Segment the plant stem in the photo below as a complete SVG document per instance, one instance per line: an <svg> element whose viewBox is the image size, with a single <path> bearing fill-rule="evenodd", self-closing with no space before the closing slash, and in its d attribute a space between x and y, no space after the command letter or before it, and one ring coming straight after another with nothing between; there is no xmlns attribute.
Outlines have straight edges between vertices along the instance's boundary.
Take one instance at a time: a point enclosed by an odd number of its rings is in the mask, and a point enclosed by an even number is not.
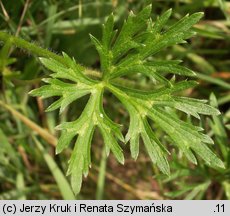
<svg viewBox="0 0 230 216"><path fill-rule="evenodd" d="M28 42L25 40L11 35L5 32L0 31L0 41L2 41L5 43L8 41L13 45L19 48L24 49L29 52L40 57L52 58L60 62L65 65L66 65L66 63L63 57L52 52L37 45L33 43Z"/></svg>
<svg viewBox="0 0 230 216"><path fill-rule="evenodd" d="M0 57L1 61L0 64L0 73L2 73L6 65L7 61L7 60L11 46L11 44L9 40L6 40L5 44L1 50L0 51Z"/></svg>
<svg viewBox="0 0 230 216"><path fill-rule="evenodd" d="M32 43L18 37L13 36L5 32L0 31L0 41L3 41L7 46L11 46L13 45L21 49L23 49L32 54L36 56L42 57L55 59L57 61L67 66L69 66L68 65L65 60L62 56L41 47L34 43ZM140 85L135 82L136 81L127 80L123 78L118 78L117 80L116 78L116 83L122 83L127 86L132 87L136 86L142 88L147 88ZM85 74L93 77L94 78L101 78L102 74L99 72L98 71L88 68L85 70ZM2 64L1 62L0 66Z"/></svg>

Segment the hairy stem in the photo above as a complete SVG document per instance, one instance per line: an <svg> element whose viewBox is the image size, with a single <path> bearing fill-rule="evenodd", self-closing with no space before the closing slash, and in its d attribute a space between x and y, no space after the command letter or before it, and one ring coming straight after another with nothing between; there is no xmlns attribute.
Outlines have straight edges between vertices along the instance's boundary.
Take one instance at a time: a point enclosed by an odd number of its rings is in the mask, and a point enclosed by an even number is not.
<svg viewBox="0 0 230 216"><path fill-rule="evenodd" d="M23 49L32 54L40 57L51 58L55 59L56 61L60 62L65 65L68 66L65 60L62 56L41 47L34 43L32 43L18 37L13 36L8 33L0 31L0 41L1 41L8 44L8 46L15 46L21 49ZM140 85L133 81L122 78L117 78L115 83L121 83L127 86L132 87L147 88ZM101 78L102 74L99 72L98 71L87 68L87 70L85 70L86 75L92 76L92 77L97 79L100 78Z"/></svg>
<svg viewBox="0 0 230 216"><path fill-rule="evenodd" d="M19 48L24 49L34 55L41 57L52 58L66 65L66 63L63 57L52 52L37 45L33 43L28 42L25 40L11 35L5 32L0 31L0 41L2 41L5 43L8 41L13 45Z"/></svg>

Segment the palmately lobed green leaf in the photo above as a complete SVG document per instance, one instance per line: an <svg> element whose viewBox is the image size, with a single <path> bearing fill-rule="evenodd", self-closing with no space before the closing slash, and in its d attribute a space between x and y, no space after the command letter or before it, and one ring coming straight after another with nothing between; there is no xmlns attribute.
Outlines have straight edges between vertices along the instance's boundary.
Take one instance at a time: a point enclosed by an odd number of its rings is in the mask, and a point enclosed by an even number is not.
<svg viewBox="0 0 230 216"><path fill-rule="evenodd" d="M224 164L212 151L206 144L213 144L213 140L207 135L203 133L203 129L180 119L176 112L168 112L173 109L182 111L199 119L199 114L210 115L218 115L220 111L206 104L207 101L178 96L180 91L195 87L198 83L191 80L177 81L177 76L194 77L195 73L191 70L180 65L181 61L175 60L157 60L152 56L164 49L179 43L183 43L190 37L194 35L193 25L201 19L204 13L198 13L187 15L173 25L168 27L167 23L172 13L171 9L159 16L155 22L150 19L151 4L135 15L132 11L119 32L114 27L114 18L112 13L108 18L103 28L101 41L91 35L89 35L99 54L102 75L101 80L95 80L85 75L86 69L63 52L63 62L61 63L53 59L40 58L41 63L49 70L53 72L48 79L43 80L47 84L32 91L31 95L45 98L59 96L59 100L54 101L46 110L51 111L60 108L60 113L73 102L89 93L89 99L79 118L71 122L64 122L55 128L62 131L56 149L56 153L60 153L73 142L75 143L69 162L67 174L71 175L71 183L75 193L79 193L82 185L82 175L87 176L91 163L91 145L95 129L98 128L103 138L107 156L111 150L118 162L124 164L124 156L120 143L130 143L131 155L136 161L142 140L146 150L153 163L166 175L170 175L170 168L167 157L170 153L167 148L156 135L151 125L158 127L168 136L173 143L192 163L197 164L198 160L197 156L203 159L209 166L224 168ZM110 119L104 111L103 102L105 88L118 98L127 110L130 116L130 124L124 140L121 130L121 126ZM121 85L117 78L124 76L128 77L140 73L161 84L149 90L136 89ZM170 80L166 79L165 74L171 74L176 75Z"/></svg>

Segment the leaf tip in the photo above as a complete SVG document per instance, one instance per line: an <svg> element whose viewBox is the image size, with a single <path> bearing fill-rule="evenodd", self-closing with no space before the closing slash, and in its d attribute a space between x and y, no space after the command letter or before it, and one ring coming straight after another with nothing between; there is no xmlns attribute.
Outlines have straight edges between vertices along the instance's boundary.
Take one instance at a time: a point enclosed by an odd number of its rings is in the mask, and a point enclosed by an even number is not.
<svg viewBox="0 0 230 216"><path fill-rule="evenodd" d="M119 163L123 165L125 164L125 161L123 153L122 154L120 157L116 157ZM115 154L115 156L116 156L116 155Z"/></svg>
<svg viewBox="0 0 230 216"><path fill-rule="evenodd" d="M138 156L138 154L134 155L132 155L132 157L134 160L135 162L137 160Z"/></svg>
<svg viewBox="0 0 230 216"><path fill-rule="evenodd" d="M197 23L204 15L204 12L199 12L192 14L190 17L196 18L195 19ZM195 24L195 23L194 22L194 24Z"/></svg>
<svg viewBox="0 0 230 216"><path fill-rule="evenodd" d="M220 160L219 164L218 165L220 168L225 169L226 169L226 167L224 163Z"/></svg>
<svg viewBox="0 0 230 216"><path fill-rule="evenodd" d="M51 78L43 78L40 80L46 83L49 83L50 79Z"/></svg>
<svg viewBox="0 0 230 216"><path fill-rule="evenodd" d="M120 162L123 166L125 164L125 160L123 156Z"/></svg>
<svg viewBox="0 0 230 216"><path fill-rule="evenodd" d="M36 89L34 89L30 91L27 93L31 96L37 96L36 93Z"/></svg>
<svg viewBox="0 0 230 216"><path fill-rule="evenodd" d="M215 115L221 115L221 112L217 109L215 109Z"/></svg>
<svg viewBox="0 0 230 216"><path fill-rule="evenodd" d="M43 57L39 57L39 61L43 64L45 64L45 63L47 59L48 58Z"/></svg>
<svg viewBox="0 0 230 216"><path fill-rule="evenodd" d="M204 16L204 12L197 12L196 14L201 17L203 17Z"/></svg>
<svg viewBox="0 0 230 216"><path fill-rule="evenodd" d="M164 13L168 15L168 17L170 17L172 13L172 8L169 9Z"/></svg>
<svg viewBox="0 0 230 216"><path fill-rule="evenodd" d="M60 152L61 154L61 150L57 147L56 146L55 153L57 156Z"/></svg>
<svg viewBox="0 0 230 216"><path fill-rule="evenodd" d="M61 125L57 125L55 128L55 130L62 130L62 125L60 124Z"/></svg>
<svg viewBox="0 0 230 216"><path fill-rule="evenodd" d="M147 9L150 13L152 9L152 4L150 4L146 6L146 11Z"/></svg>

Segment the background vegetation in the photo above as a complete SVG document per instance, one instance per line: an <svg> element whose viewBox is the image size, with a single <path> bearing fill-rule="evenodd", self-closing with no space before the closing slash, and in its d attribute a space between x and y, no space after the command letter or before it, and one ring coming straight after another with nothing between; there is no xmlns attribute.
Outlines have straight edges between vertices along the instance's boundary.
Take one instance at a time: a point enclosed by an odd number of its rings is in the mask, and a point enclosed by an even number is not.
<svg viewBox="0 0 230 216"><path fill-rule="evenodd" d="M229 141L230 95L230 2L222 0L152 0L140 1L130 0L126 1L118 0L80 0L76 1L64 0L0 0L0 31L6 31L59 53L63 51L72 56L79 62L93 70L99 68L99 57L89 38L89 32L100 39L101 33L101 25L113 10L118 28L130 10L139 11L146 5L153 3L152 16L153 20L161 13L173 7L173 13L170 25L188 13L203 11L205 15L201 22L194 27L199 34L190 40L188 44L174 46L157 55L163 59L183 59L183 65L196 71L200 86L182 93L186 96L209 99L213 106L220 107L221 116L202 117L201 123L205 130L215 141L214 150L226 164L226 170L209 168L201 160L197 166L192 165L176 150L170 147L170 141L165 137L165 144L171 148L170 164L172 175L168 177L160 173L152 164L143 148L136 162L130 158L129 146L124 147L126 161L124 166L118 164L112 155L107 159L102 153L102 140L98 132L94 134L92 149L92 158L93 164L88 177L84 181L82 191L77 198L82 199L214 199L230 199L230 145ZM36 57L30 55L23 50L5 45L0 47L0 183L0 199L73 199L74 195L70 189L69 180L65 175L68 159L71 152L71 148L56 157L53 145L60 134L53 128L61 122L75 118L80 114L88 98L84 97L59 116L58 111L47 113L43 110L50 104L52 99L44 100L28 96L29 91L41 85L40 81L50 73L37 61ZM106 111L111 118L127 127L129 120L127 113L117 100L113 96L104 101ZM146 87L153 85L151 81L143 76L135 76L129 81ZM155 131L161 136L161 129Z"/></svg>

